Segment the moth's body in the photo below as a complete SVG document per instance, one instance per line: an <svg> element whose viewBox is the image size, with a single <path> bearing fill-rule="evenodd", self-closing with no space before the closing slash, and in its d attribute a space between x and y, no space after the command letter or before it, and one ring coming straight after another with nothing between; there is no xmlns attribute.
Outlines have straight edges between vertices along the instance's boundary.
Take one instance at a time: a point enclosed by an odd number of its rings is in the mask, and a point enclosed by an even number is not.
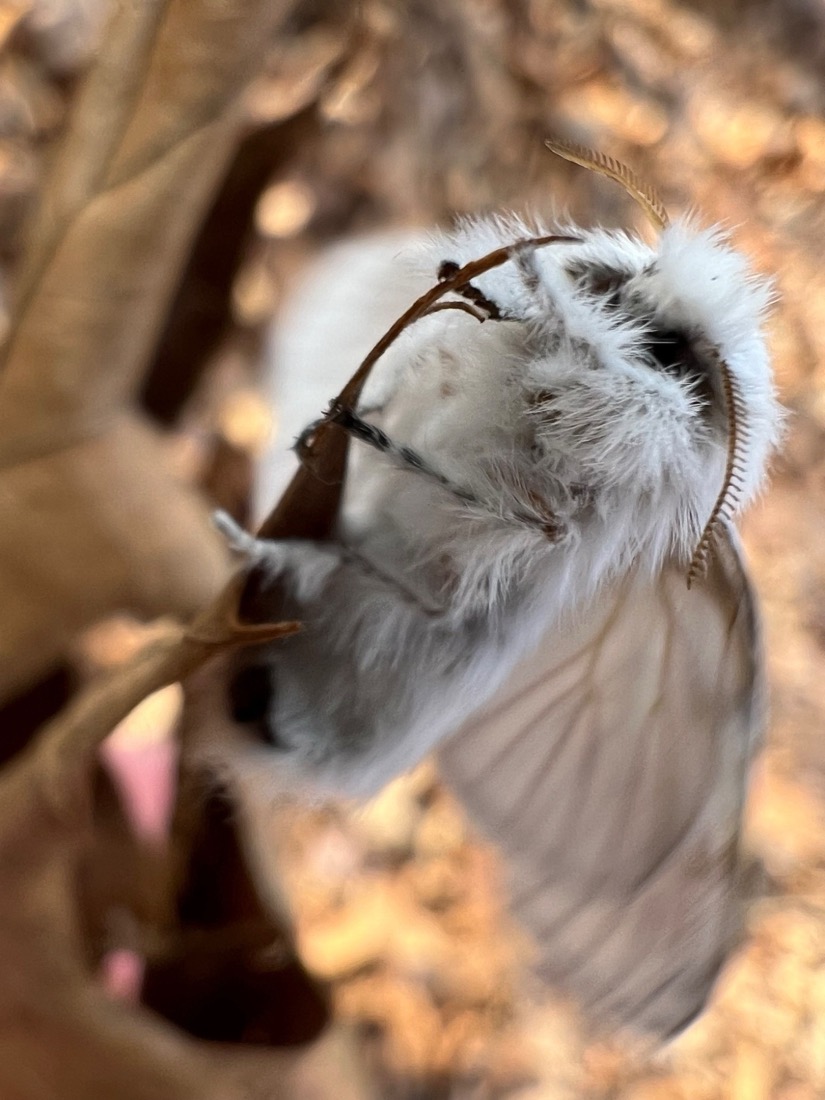
<svg viewBox="0 0 825 1100"><path fill-rule="evenodd" d="M366 795L437 747L446 777L480 825L500 844L512 873L514 909L534 933L544 974L574 994L593 1019L667 1037L698 1013L741 927L743 858L739 837L747 768L762 729L761 655L754 601L730 524L733 494L742 506L756 493L781 425L760 325L771 291L718 236L679 222L663 231L656 247L605 230L565 230L570 240L524 249L464 287L462 301L486 321L459 311L439 311L410 326L375 366L356 410L338 407L334 415L354 436L334 538L325 542L240 540L264 576L257 611L263 618L301 620L303 631L242 660L224 690L246 739L217 738L220 753L246 792L301 787ZM418 295L468 261L535 233L513 218L468 223L453 233L352 243L330 253L283 319L274 357L281 419L280 452L323 408L379 337ZM270 507L285 463L277 455L264 470L262 494Z"/></svg>
<svg viewBox="0 0 825 1100"><path fill-rule="evenodd" d="M745 495L753 495L776 433L776 410L759 322L768 295L764 283L744 281L743 261L713 236L678 224L664 233L656 250L623 234L574 230L582 241L545 247L480 277L475 284L506 318L481 323L461 312L440 312L409 329L377 366L360 403L364 418L426 462L462 494L355 440L335 542L266 544L267 564L288 596L271 613L302 620L304 631L271 650L274 691L265 722L282 764L313 782L355 794L369 794L435 747L498 689L516 663L562 621L575 621L605 583L633 568L654 575L668 559L687 564L725 476L726 430L721 384L706 348L713 344L747 387L750 440ZM429 285L442 261L460 263L530 234L523 224L502 220L469 224L456 233L385 248L387 267L409 301ZM336 346L318 345L314 354L335 357ZM363 287L364 310L370 310L369 287ZM341 364L341 383L355 365ZM289 424L288 437L305 425Z"/></svg>

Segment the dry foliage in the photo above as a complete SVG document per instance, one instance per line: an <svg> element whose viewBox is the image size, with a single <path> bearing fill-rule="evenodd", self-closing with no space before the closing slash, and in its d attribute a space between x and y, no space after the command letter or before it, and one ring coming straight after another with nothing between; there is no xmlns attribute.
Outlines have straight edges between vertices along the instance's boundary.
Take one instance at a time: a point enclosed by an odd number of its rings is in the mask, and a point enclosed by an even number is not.
<svg viewBox="0 0 825 1100"><path fill-rule="evenodd" d="M199 502L172 477L161 441L132 403L190 243L245 124L243 92L259 67L286 3L148 1L113 8L99 55L79 94L34 217L19 269L0 382L0 509L0 583L5 606L0 687L5 695L49 666L83 625L116 608L185 614L217 590L228 574L226 558ZM332 1064L338 1095L364 1096L364 1088L342 1036L326 1029L324 1001L293 957L288 918L263 904L220 796L184 768L171 841L152 875L98 772L97 748L110 731L149 693L188 674L227 647L281 636L296 625L245 626L237 619L243 573L186 630L174 630L123 670L81 695L0 776L0 875L2 879L0 1091L5 1098L170 1097L300 1096L328 1092ZM276 1045L282 1019L268 1020L272 1002L304 1020L281 1032L282 1046L321 1037L305 1051L237 1052L189 1040L148 1010L113 1002L95 975L107 914L114 901L127 906L163 934L161 949L139 944L150 963L143 996L185 1026L193 992L217 1003L204 1037ZM220 1017L221 1000L247 992L229 1022ZM197 861L201 851L210 852L207 883ZM135 881L112 872L125 859ZM262 956L280 944L275 963Z"/></svg>
<svg viewBox="0 0 825 1100"><path fill-rule="evenodd" d="M71 653L80 630L114 610L185 617L214 598L228 579L228 559L191 481L172 472L182 452L222 502L239 507L263 414L250 393L255 334L309 253L341 232L389 224L414 224L502 205L550 210L563 204L578 219L625 225L633 216L619 193L557 165L551 183L541 139L556 132L629 161L664 194L671 209L695 204L704 218L736 225L736 241L777 277L782 302L773 334L780 379L795 416L772 496L748 523L748 547L764 598L775 703L771 750L752 799L752 843L769 870L773 896L754 915L753 939L724 981L714 1009L656 1065L605 1045L588 1043L563 1005L527 1010L515 986L517 942L506 934L492 855L470 836L461 814L427 768L398 782L368 811L325 811L257 822L254 853L245 851L226 807L185 764L171 839L162 851L138 842L92 750L137 698L238 639L224 604L209 639L172 628L152 652L79 701L0 775L0 1096L14 1100L98 1096L194 1098L369 1095L345 1036L329 1025L327 1000L296 957L292 924L273 904L260 852L277 848L298 925L301 961L332 987L335 1013L365 1031L385 1097L513 1097L645 1100L810 1100L825 1093L825 757L822 752L823 541L822 260L825 147L821 12L804 2L616 0L548 4L540 0L365 0L356 7L325 0L121 0L83 86L71 84L95 34L94 0L9 0L0 7L0 255L16 276L0 380L0 699L9 699ZM110 946L130 939L148 961L143 996L157 1011L112 1001L96 976ZM296 494L270 530L322 531L331 502ZM63 138L40 189L44 151L58 132ZM221 436L221 447L204 463L203 428ZM112 912L133 914L124 935L112 935ZM162 437L141 407L177 429ZM19 233L22 210L35 199L26 236ZM175 418L201 378L184 423ZM17 741L13 718L2 740Z"/></svg>

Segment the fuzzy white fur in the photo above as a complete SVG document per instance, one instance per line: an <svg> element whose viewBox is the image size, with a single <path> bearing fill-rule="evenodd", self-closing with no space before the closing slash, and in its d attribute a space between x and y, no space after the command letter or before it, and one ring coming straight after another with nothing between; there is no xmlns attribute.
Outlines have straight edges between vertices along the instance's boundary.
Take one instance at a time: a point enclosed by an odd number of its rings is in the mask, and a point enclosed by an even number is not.
<svg viewBox="0 0 825 1100"><path fill-rule="evenodd" d="M758 491L782 425L761 328L772 290L767 280L755 278L721 234L680 222L663 232L655 248L623 233L562 227L582 240L538 248L521 264L511 261L475 281L509 318L481 324L461 312L441 312L410 328L377 366L362 399L364 415L472 495L476 504L464 503L445 488L354 441L338 544L262 543L257 549L289 595L272 607L272 617L300 618L306 629L268 651L277 684L269 719L279 746L276 757L291 779L366 795L422 757L487 701L547 628L582 609L608 579L635 566L653 572L671 557L687 564L719 491L725 469L726 429L719 378L709 378L718 400L705 410L692 383L653 364L642 348L649 328L677 329L698 343L717 349L742 391L748 436L742 505ZM277 456L266 465L259 498L269 507L289 468L282 456L296 434L326 406L372 344L415 297L433 283L441 260L463 263L523 237L549 232L510 217L467 222L451 233L398 235L341 245L321 261L286 313L272 347L281 425ZM620 319L567 271L612 269L626 276L621 299L636 319ZM553 538L538 530L550 513L555 523ZM273 750L249 749L258 763Z"/></svg>

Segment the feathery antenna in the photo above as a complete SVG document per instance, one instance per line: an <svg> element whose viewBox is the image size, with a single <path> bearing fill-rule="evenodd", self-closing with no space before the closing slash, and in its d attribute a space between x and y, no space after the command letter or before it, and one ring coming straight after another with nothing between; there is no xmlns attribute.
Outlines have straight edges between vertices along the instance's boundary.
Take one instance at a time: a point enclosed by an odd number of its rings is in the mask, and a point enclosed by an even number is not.
<svg viewBox="0 0 825 1100"><path fill-rule="evenodd" d="M728 432L726 468L722 487L691 559L687 580L688 587L705 576L715 535L721 523L732 519L744 487L745 451L749 434L747 429L744 405L738 384L729 367L720 357L716 356L725 401Z"/></svg>
<svg viewBox="0 0 825 1100"><path fill-rule="evenodd" d="M555 138L545 140L546 147L562 158L615 181L639 204L652 224L659 230L663 230L669 226L670 222L667 212L661 199L653 187L640 180L633 171L620 161L601 153L573 143L568 143Z"/></svg>

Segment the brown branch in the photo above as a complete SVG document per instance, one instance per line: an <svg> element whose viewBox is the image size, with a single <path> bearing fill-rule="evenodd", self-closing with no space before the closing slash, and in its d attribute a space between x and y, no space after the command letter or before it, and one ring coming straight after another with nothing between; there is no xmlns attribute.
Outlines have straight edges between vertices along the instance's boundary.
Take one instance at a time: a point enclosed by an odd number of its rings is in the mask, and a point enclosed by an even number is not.
<svg viewBox="0 0 825 1100"><path fill-rule="evenodd" d="M250 626L239 622L237 615L238 598L244 583L244 572L233 579L217 599L186 629L170 627L167 637L154 641L131 662L78 696L60 716L43 729L32 752L19 761L27 785L39 784L54 813L68 822L85 801L78 796L88 779L96 750L105 737L144 699L164 686L184 679L218 653L234 647L262 643L285 637L301 628L298 622L287 622Z"/></svg>

